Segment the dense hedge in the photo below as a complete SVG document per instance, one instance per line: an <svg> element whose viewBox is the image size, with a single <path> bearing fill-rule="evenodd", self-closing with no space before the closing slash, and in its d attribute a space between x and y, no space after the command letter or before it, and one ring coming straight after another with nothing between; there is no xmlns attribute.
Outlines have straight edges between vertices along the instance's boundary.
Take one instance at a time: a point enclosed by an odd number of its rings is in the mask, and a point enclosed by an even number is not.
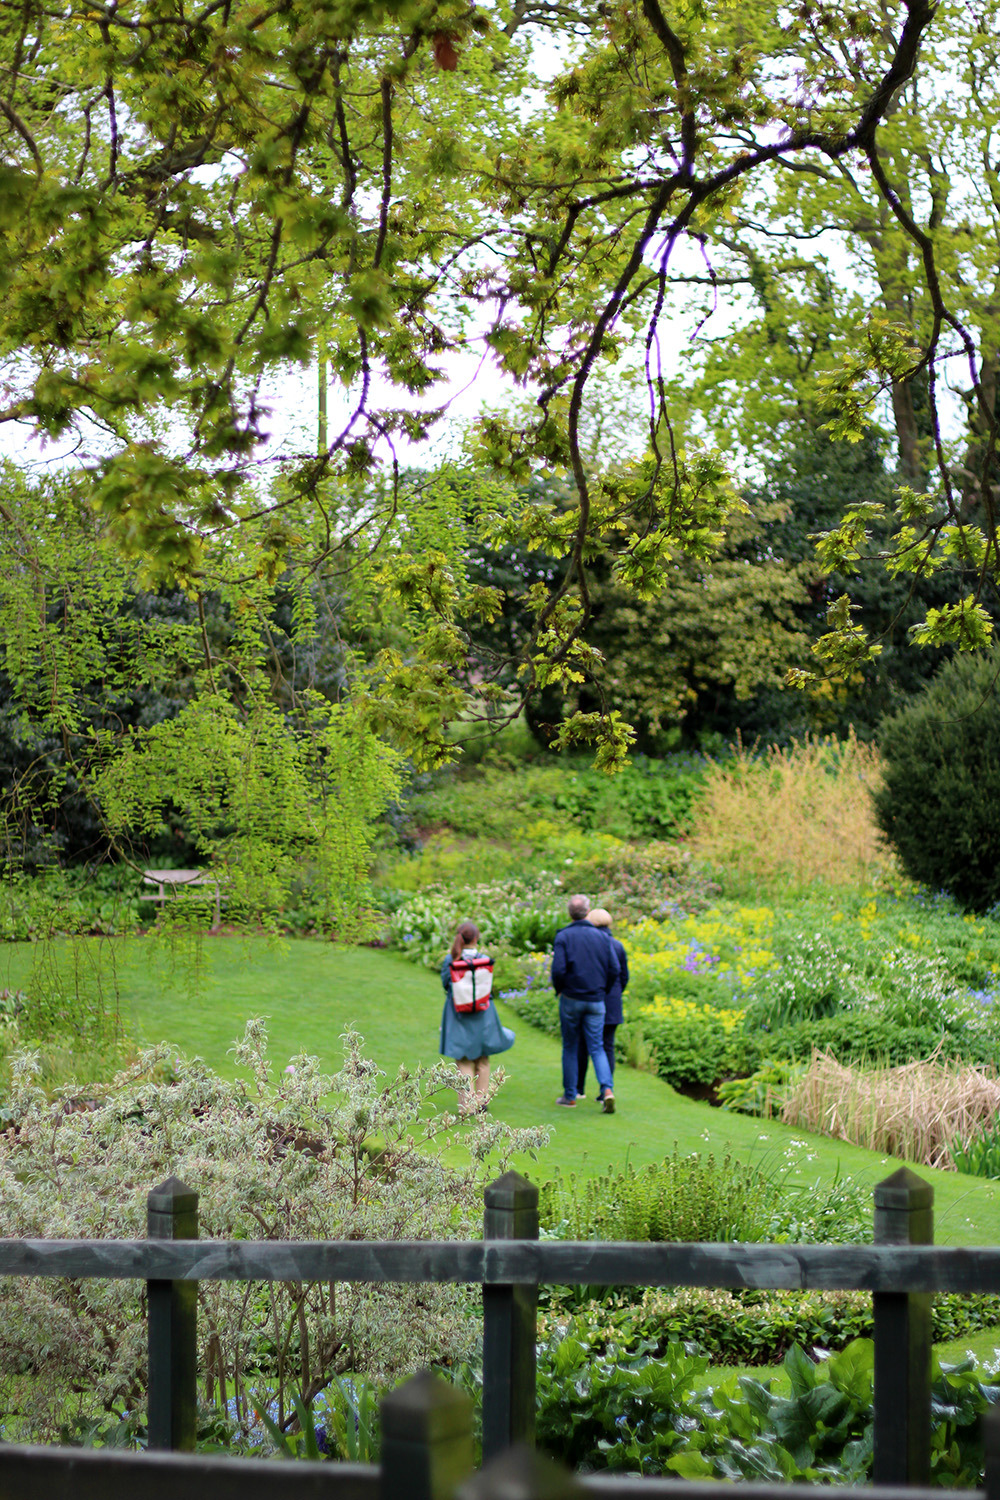
<svg viewBox="0 0 1000 1500"><path fill-rule="evenodd" d="M987 653L957 657L946 665L921 695L882 723L879 739L883 762L883 784L874 797L875 814L882 830L893 843L909 876L932 887L944 889L972 910L984 911L1000 901L1000 697L997 690L1000 653L999 645Z"/></svg>

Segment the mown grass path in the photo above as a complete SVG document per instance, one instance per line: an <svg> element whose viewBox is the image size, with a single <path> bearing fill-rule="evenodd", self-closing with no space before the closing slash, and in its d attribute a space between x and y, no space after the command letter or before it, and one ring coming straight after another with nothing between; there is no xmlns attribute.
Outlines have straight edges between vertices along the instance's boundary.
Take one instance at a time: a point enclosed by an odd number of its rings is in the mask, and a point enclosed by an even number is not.
<svg viewBox="0 0 1000 1500"><path fill-rule="evenodd" d="M442 995L438 977L392 952L300 941L274 946L263 939L205 938L198 972L182 957L172 973L161 950L141 938L113 945L125 1026L142 1042L168 1041L231 1077L235 1070L229 1051L250 1016L267 1016L276 1067L303 1051L317 1055L325 1068L333 1072L340 1062L339 1036L350 1025L365 1037L368 1053L391 1075L401 1064L430 1063L436 1060ZM766 1157L794 1183L833 1178L834 1172L860 1174L874 1183L898 1164L879 1154L686 1100L653 1076L621 1067L616 1075L617 1114L605 1117L591 1097L569 1112L554 1103L562 1085L558 1043L527 1026L501 1006L502 1018L518 1032L515 1047L502 1058L508 1078L494 1106L497 1116L515 1126L544 1125L552 1131L550 1143L536 1163L522 1163L529 1177L549 1177L555 1168L588 1175L630 1161L637 1166L660 1159L674 1149ZM935 1184L938 1243L996 1244L1000 1225L1000 1184L920 1167L919 1171ZM29 945L5 945L0 958L0 986L25 984L32 959ZM68 963L71 944L53 946L63 950Z"/></svg>

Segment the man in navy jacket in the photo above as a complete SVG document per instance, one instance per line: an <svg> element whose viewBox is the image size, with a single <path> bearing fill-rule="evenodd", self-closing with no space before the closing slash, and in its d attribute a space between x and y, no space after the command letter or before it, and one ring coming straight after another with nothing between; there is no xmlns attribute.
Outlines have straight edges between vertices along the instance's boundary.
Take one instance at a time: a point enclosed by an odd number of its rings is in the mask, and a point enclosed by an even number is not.
<svg viewBox="0 0 1000 1500"><path fill-rule="evenodd" d="M626 951L623 945L611 932L612 922L611 914L603 908L590 909L587 920L593 925L609 932L612 946L619 963L619 978L606 994L603 1034L603 1047L613 1078L615 1069L615 1033L618 1025L623 1022L623 992L627 986L629 977ZM578 1065L577 1098L584 1096L589 1054L582 1032L578 1044ZM599 1091L597 1099L602 1100L603 1096Z"/></svg>
<svg viewBox="0 0 1000 1500"><path fill-rule="evenodd" d="M576 1107L578 1042L582 1032L601 1089L604 1113L614 1113L615 1107L611 1073L603 1045L603 1035L606 995L619 978L619 964L607 930L592 925L586 920L590 903L584 895L573 895L569 902L570 924L556 933L551 970L552 986L559 996L563 1053L562 1058L563 1092L556 1103L568 1107Z"/></svg>

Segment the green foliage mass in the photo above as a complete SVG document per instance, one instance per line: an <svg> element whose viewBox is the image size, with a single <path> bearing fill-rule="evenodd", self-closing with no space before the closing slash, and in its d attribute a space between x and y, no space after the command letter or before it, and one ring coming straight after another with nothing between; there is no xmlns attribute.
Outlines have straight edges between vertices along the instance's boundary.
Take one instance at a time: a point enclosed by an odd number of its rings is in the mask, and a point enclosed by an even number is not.
<svg viewBox="0 0 1000 1500"><path fill-rule="evenodd" d="M1000 699L996 691L1000 651L955 658L920 697L883 722L879 736L884 765L883 784L874 797L876 816L886 837L892 841L908 874L934 889L943 889L972 910L984 911L1000 900Z"/></svg>
<svg viewBox="0 0 1000 1500"><path fill-rule="evenodd" d="M646 1353L660 1358L671 1344L682 1343L709 1357L714 1365L773 1366L780 1364L794 1343L812 1351L836 1352L856 1338L874 1336L871 1295L854 1292L777 1292L712 1290L703 1288L667 1289L608 1288L582 1302L577 1288L557 1288L543 1316L543 1329L571 1319L569 1333L599 1357L613 1349L621 1357ZM1000 1298L996 1295L941 1294L933 1299L933 1342L950 1341L996 1325L1000 1316Z"/></svg>
<svg viewBox="0 0 1000 1500"><path fill-rule="evenodd" d="M656 761L639 756L613 778L604 775L575 760L519 766L515 775L509 767L488 765L456 776L455 771L439 773L437 785L409 796L407 814L418 825L444 824L462 836L528 844L557 835L568 827L621 839L670 839L687 831L705 772L704 764L693 758L673 756Z"/></svg>
<svg viewBox="0 0 1000 1500"><path fill-rule="evenodd" d="M784 1369L791 1389L787 1396L774 1391L772 1380L758 1381L744 1374L707 1389L698 1389L709 1359L689 1352L681 1342L669 1344L659 1359L642 1352L627 1356L613 1343L600 1355L573 1324L554 1330L540 1362L538 1440L547 1451L580 1469L737 1480L863 1483L870 1477L872 1458L873 1345L870 1339L858 1338L818 1365L794 1344L784 1358ZM985 1383L968 1361L958 1365L935 1364L932 1388L932 1480L936 1485L966 1486L980 1484L984 1458L978 1419L1000 1393L995 1385Z"/></svg>
<svg viewBox="0 0 1000 1500"><path fill-rule="evenodd" d="M7 701L16 711L18 742L25 751L0 784L0 836L8 872L8 909L17 909L17 869L49 864L60 850L38 832L46 820L64 828L68 807L86 803L92 838L139 875L156 852L168 867L185 858L210 867L223 886L228 918L233 922L274 927L296 884L307 874L320 925L349 936L370 927L369 867L376 820L399 788L399 757L375 733L359 707L325 693L317 609L322 590L313 573L287 566L279 583L264 564L249 571L242 547L254 541L251 529L237 546L222 538L203 556L212 584L189 582L180 601L156 599L143 585L145 564L109 549L107 528L64 479L28 486L6 467L0 484L14 565L0 572L0 609ZM283 648L304 659L308 670L285 670ZM58 529L49 524L54 510L62 515ZM178 902L164 916L183 916Z"/></svg>
<svg viewBox="0 0 1000 1500"><path fill-rule="evenodd" d="M591 1239L688 1242L829 1241L860 1243L870 1238L870 1196L859 1184L838 1178L827 1187L817 1183L788 1189L781 1163L772 1159L744 1162L710 1153L681 1154L676 1148L660 1162L637 1171L631 1167L584 1178L558 1176L542 1185L540 1192L540 1223L551 1236L569 1240Z"/></svg>
<svg viewBox="0 0 1000 1500"><path fill-rule="evenodd" d="M983 642L991 625L978 568L995 544L989 488L996 478L994 231L989 144L997 112L994 0L976 20L973 49L961 7L890 4L881 25L848 6L778 18L766 6L708 11L685 0L573 15L547 0L537 10L492 0L469 12L451 0L393 0L376 11L344 1L179 5L125 0L104 10L73 0L64 11L30 8L0 25L0 354L6 374L0 420L74 447L73 501L60 493L46 529L55 536L80 501L147 590L165 587L203 598L240 580L249 615L290 563L359 583L382 640L351 683L378 729L427 765L450 754L443 725L467 714L513 716L535 695L568 695L570 712L551 726L560 747L594 744L599 766L619 767L633 741L632 712L651 739L668 711L770 689L804 647L801 580L745 514L730 455L754 457L819 415L845 441L857 440L889 391L906 488L890 521L885 563L893 575L955 564L962 587L927 611L918 638L962 647ZM468 436L468 471L406 483L399 447L423 442L447 414L451 359L476 343L518 390L518 403L484 412ZM705 290L748 289L752 310L728 338L693 339L699 389L686 401L663 379L658 328L678 309L701 328ZM342 388L319 433L277 434L274 390L292 370L317 367ZM598 473L586 448L610 380L643 366L631 444L605 444ZM878 654L844 598L818 645L834 676L847 682ZM938 374L959 346L968 375L969 441L942 434ZM859 554L876 501L853 498L827 536L823 561L835 572ZM664 674L620 672L603 642L619 603L630 656L646 637L663 646ZM464 566L472 546L535 554L536 566L495 585ZM818 223L847 240L854 277L839 279L809 251ZM511 595L524 629L499 649L486 635ZM5 564L32 533L3 497ZM643 607L667 586L677 605L652 633ZM555 76L532 41L536 26L553 35ZM559 481L564 502L530 492L540 474ZM97 629L89 680L102 680L105 640ZM691 273L684 246L705 257L704 275Z"/></svg>

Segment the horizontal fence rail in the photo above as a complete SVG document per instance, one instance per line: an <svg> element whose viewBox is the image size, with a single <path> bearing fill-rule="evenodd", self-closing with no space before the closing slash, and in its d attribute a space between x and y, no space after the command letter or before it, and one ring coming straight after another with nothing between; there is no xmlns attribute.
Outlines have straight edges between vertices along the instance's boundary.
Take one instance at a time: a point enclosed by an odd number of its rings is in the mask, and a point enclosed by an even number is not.
<svg viewBox="0 0 1000 1500"><path fill-rule="evenodd" d="M144 1500L187 1500L209 1494L212 1500L513 1500L688 1500L732 1500L732 1481L627 1478L598 1475L574 1476L520 1451L496 1461L475 1478L433 1474L429 1488L413 1478L393 1484L380 1467L345 1464L263 1464L258 1461L157 1454L57 1450L6 1445L0 1448L0 1481L5 1500L134 1500L138 1492ZM990 1473L986 1490L947 1491L937 1488L891 1486L851 1488L851 1500L1000 1500L1000 1491ZM742 1500L818 1500L816 1485L750 1482L739 1485Z"/></svg>
<svg viewBox="0 0 1000 1500"><path fill-rule="evenodd" d="M278 1465L257 1460L161 1453L73 1450L5 1444L0 1447L0 1492L5 1500L120 1500L202 1500L335 1500L380 1500L381 1489L379 1469L364 1465L290 1463Z"/></svg>
<svg viewBox="0 0 1000 1500"><path fill-rule="evenodd" d="M275 1241L166 1241L0 1239L0 1276L174 1280L327 1281L422 1283L639 1285L774 1290L858 1290L874 1292L1000 1292L1000 1249L914 1245L814 1245L513 1241L503 1243L410 1241L381 1242Z"/></svg>

